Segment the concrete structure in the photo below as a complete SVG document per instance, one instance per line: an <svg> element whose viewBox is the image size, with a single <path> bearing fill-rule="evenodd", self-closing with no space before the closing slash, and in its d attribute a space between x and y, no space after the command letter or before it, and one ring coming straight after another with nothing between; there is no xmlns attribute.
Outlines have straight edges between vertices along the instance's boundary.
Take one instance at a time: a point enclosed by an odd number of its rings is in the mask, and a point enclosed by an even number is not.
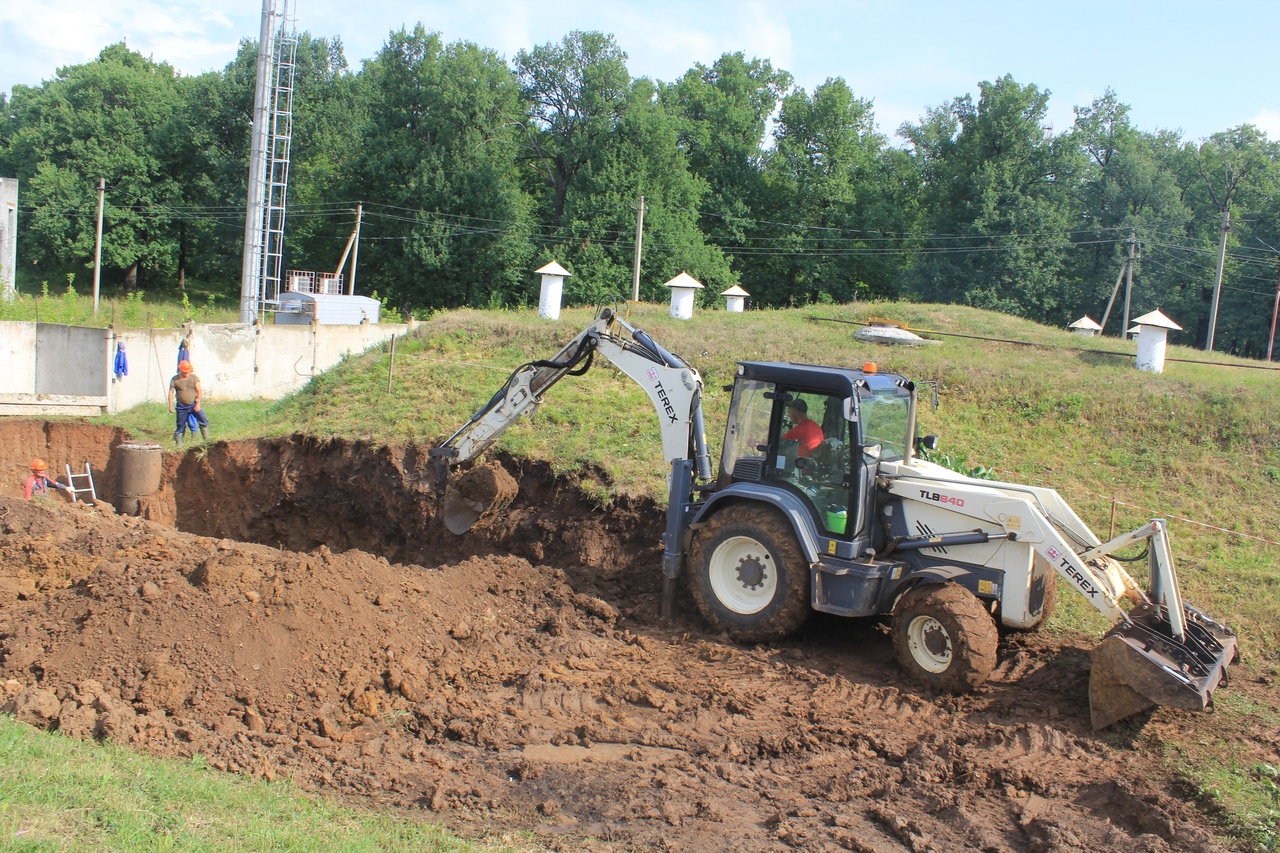
<svg viewBox="0 0 1280 853"><path fill-rule="evenodd" d="M1139 370L1158 374L1162 373L1165 357L1167 335L1169 331L1178 331L1182 328L1157 309L1134 320L1135 325L1139 328L1136 365Z"/></svg>
<svg viewBox="0 0 1280 853"><path fill-rule="evenodd" d="M542 276L538 316L541 318L554 320L559 318L562 299L564 278L569 277L570 273L554 260L535 271Z"/></svg>
<svg viewBox="0 0 1280 853"><path fill-rule="evenodd" d="M1078 335L1090 337L1097 336L1102 330L1101 326L1086 315L1069 325L1073 333Z"/></svg>
<svg viewBox="0 0 1280 853"><path fill-rule="evenodd" d="M344 357L362 352L410 329L405 324L323 325L293 325L193 324L181 328L112 330L26 322L0 322L0 415L97 415L121 411L145 402L165 402L169 381L175 373L179 343L189 335L190 357L209 402L232 399L278 399L305 386L311 378L336 364ZM124 343L129 363L128 375L115 379L112 368L118 343Z"/></svg>
<svg viewBox="0 0 1280 853"><path fill-rule="evenodd" d="M720 293L726 298L726 311L736 313L741 313L744 311L745 299L750 294L738 285L736 285Z"/></svg>
<svg viewBox="0 0 1280 853"><path fill-rule="evenodd" d="M275 324L280 325L308 325L314 322L323 325L359 325L363 323L377 324L379 320L380 302L369 297L319 292L310 293L289 291L279 294L280 309L275 313Z"/></svg>
<svg viewBox="0 0 1280 853"><path fill-rule="evenodd" d="M16 292L17 207L18 203L18 178L0 178L0 296L5 302L14 300Z"/></svg>
<svg viewBox="0 0 1280 853"><path fill-rule="evenodd" d="M705 287L686 272L682 272L677 276L664 284L672 290L670 309L670 316L675 319L692 319L696 291Z"/></svg>
<svg viewBox="0 0 1280 853"><path fill-rule="evenodd" d="M921 346L938 345L939 341L926 339L904 328L873 323L854 332L853 336L856 340L869 343Z"/></svg>

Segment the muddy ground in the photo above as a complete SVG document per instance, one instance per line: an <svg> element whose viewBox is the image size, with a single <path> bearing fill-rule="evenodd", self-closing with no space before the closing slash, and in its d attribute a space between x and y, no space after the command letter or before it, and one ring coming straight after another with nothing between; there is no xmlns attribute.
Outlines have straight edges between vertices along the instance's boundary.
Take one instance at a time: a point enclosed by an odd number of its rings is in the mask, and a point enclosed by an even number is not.
<svg viewBox="0 0 1280 853"><path fill-rule="evenodd" d="M464 537L452 537L436 520L425 448L387 448L305 438L224 443L164 456L164 487L133 517L64 500L22 501L19 486L36 451L55 467L93 465L100 497L112 496L119 431L85 424L0 420L0 700L23 720L83 738L108 738L163 756L203 755L215 767L346 796L449 826L466 836L525 827L556 850L1135 851L1249 849L1218 834L1212 808L1181 787L1158 753L1162 741L1222 739L1224 752L1242 762L1280 762L1280 731L1245 722L1228 732L1211 717L1161 710L1101 734L1090 729L1087 692L1090 639L1011 634L1000 642L1001 665L987 687L965 698L930 696L902 678L882 624L821 618L788 643L746 648L707 632L686 604L672 625L658 620L662 511L642 501L600 508L542 467L505 458L521 489L501 523ZM1274 708L1277 690L1263 675L1229 685Z"/></svg>

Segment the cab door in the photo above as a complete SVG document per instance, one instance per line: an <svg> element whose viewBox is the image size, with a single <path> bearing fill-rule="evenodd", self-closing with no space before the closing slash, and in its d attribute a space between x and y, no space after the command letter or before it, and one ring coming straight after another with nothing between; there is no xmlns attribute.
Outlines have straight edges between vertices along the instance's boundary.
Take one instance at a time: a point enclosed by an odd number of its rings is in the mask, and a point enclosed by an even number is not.
<svg viewBox="0 0 1280 853"><path fill-rule="evenodd" d="M765 481L799 496L808 506L816 527L826 537L845 539L853 535L859 526L857 508L850 503L854 487L854 470L851 464L855 435L845 413L849 410L844 398L821 392L810 392L799 389L779 388L772 402L770 439L764 475ZM821 429L821 441L814 447L803 439L806 434L811 435L815 429ZM788 410L794 411L797 401L805 411L799 422L789 420Z"/></svg>

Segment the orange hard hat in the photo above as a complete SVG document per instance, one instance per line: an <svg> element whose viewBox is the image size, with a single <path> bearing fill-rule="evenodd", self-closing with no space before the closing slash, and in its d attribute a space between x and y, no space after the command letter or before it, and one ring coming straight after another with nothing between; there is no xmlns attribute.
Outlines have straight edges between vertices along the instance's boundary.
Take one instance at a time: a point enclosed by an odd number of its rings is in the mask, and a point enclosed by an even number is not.
<svg viewBox="0 0 1280 853"><path fill-rule="evenodd" d="M30 467L35 471L42 471L47 470L47 464L42 458L34 458Z"/></svg>
<svg viewBox="0 0 1280 853"><path fill-rule="evenodd" d="M179 372L186 373L191 372L193 368L191 362L187 360L183 360L179 362L178 368Z"/></svg>

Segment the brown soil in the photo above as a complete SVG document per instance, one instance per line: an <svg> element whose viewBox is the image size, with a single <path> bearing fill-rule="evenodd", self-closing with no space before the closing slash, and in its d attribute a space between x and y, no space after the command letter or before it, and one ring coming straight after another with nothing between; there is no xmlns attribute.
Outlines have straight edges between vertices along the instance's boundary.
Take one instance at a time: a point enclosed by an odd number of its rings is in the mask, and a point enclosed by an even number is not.
<svg viewBox="0 0 1280 853"><path fill-rule="evenodd" d="M1182 792L1155 750L1163 738L1189 742L1219 737L1239 762L1280 762L1277 730L1223 731L1214 718L1164 710L1098 734L1089 726L1087 641L1018 634L1000 639L1000 665L988 685L966 697L930 696L903 680L883 624L820 618L789 642L747 648L708 632L685 604L672 625L658 620L663 513L649 503L624 501L603 509L542 467L504 458L520 492L501 521L461 538L442 531L425 450L293 439L226 443L165 457L164 489L143 510L178 527L55 498L27 503L14 494L32 454L100 471L99 494L108 497L119 433L88 425L0 421L0 684L18 718L80 738L108 738L163 756L203 755L215 767L368 800L476 836L499 829L534 829L548 847L565 850L1210 851L1232 846L1214 835L1213 814ZM1236 682L1229 687L1275 708L1274 685Z"/></svg>

